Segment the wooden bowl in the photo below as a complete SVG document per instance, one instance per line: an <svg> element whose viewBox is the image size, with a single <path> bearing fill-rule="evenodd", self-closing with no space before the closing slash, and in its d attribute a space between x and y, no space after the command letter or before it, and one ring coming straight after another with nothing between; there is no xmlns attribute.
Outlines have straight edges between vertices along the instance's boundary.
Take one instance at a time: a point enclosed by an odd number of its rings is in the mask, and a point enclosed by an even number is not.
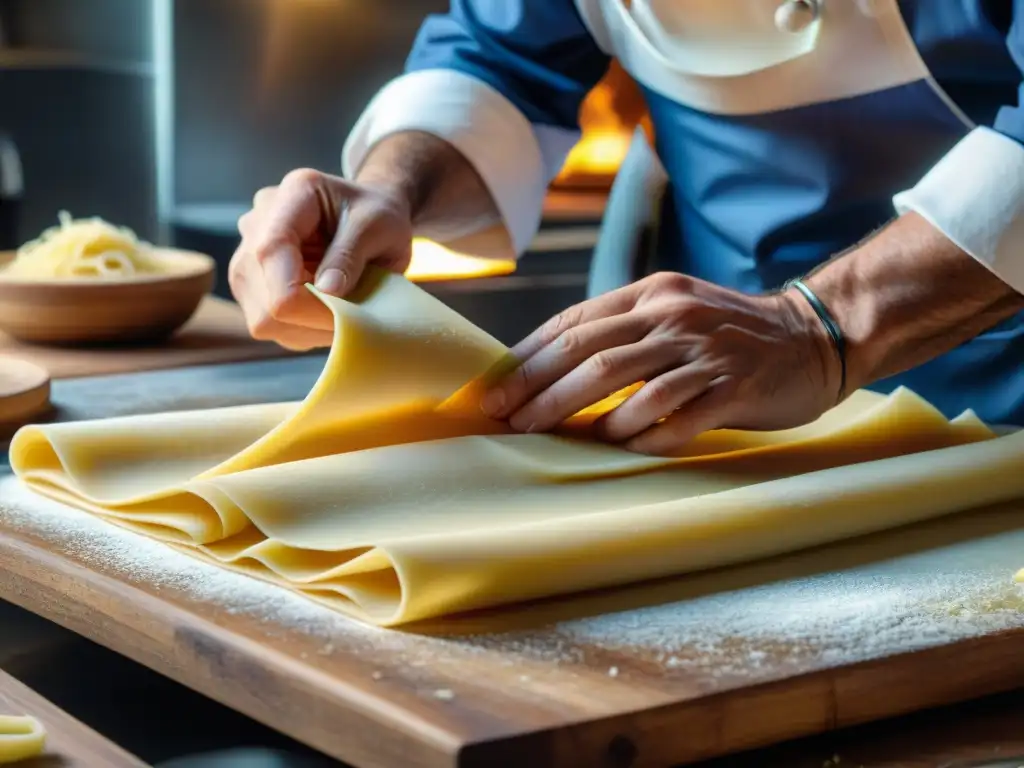
<svg viewBox="0 0 1024 768"><path fill-rule="evenodd" d="M21 341L39 344L57 345L154 342L168 337L190 319L203 299L213 288L215 277L215 261L208 256L192 252L169 249L154 249L154 255L168 263L168 273L121 278L28 279L5 276L2 267L15 256L11 253L0 253L0 330Z"/></svg>

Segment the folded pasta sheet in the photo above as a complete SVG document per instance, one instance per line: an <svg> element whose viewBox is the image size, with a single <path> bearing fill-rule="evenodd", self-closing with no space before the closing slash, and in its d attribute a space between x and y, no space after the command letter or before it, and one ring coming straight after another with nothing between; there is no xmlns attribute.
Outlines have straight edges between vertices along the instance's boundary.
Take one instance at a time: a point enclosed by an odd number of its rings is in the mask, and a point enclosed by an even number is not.
<svg viewBox="0 0 1024 768"><path fill-rule="evenodd" d="M231 568L280 583L368 622L392 626L439 615L702 569L762 557L1024 496L1024 434L997 437L970 412L951 421L907 389L885 396L859 392L812 424L781 432L715 431L696 439L681 458L649 458L581 438L590 420L616 404L616 397L573 417L563 435L518 434L483 416L477 404L484 384L511 364L507 348L402 277L373 273L348 302L320 295L336 317L334 344L320 378L305 401L26 427L17 433L10 449L13 469L35 491Z"/></svg>

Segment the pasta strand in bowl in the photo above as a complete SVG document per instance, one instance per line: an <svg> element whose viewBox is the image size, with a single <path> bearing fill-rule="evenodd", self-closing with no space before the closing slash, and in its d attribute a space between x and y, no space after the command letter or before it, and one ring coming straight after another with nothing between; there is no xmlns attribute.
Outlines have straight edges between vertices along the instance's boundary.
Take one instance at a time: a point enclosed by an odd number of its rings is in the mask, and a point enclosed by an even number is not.
<svg viewBox="0 0 1024 768"><path fill-rule="evenodd" d="M141 275L156 275L168 272L167 264L154 256L152 246L138 239L131 229L115 226L98 217L75 220L66 210L58 214L59 224L46 230L37 238L21 247L13 260L4 271L6 276L33 279L102 278L126 278Z"/></svg>

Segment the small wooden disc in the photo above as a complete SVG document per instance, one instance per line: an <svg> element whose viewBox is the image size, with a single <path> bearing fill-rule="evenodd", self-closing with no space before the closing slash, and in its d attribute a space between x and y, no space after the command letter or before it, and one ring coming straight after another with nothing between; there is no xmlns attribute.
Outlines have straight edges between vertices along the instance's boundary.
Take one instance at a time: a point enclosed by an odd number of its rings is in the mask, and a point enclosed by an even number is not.
<svg viewBox="0 0 1024 768"><path fill-rule="evenodd" d="M6 427L19 426L48 409L50 402L50 375L46 370L32 363L8 356L0 356L0 424Z"/></svg>

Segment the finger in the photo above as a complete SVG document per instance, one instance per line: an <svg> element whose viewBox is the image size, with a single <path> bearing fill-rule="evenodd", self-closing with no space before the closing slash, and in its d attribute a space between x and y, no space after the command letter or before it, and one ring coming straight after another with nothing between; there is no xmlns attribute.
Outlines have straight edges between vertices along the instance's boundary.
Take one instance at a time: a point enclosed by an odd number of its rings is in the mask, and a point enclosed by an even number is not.
<svg viewBox="0 0 1024 768"><path fill-rule="evenodd" d="M653 340L646 339L638 343L605 350L591 357L575 369L539 394L511 417L509 423L516 431L537 432L551 430L579 411L638 381L655 377L667 368L678 364L679 351L672 346Z"/></svg>
<svg viewBox="0 0 1024 768"><path fill-rule="evenodd" d="M674 455L687 443L704 432L722 427L731 421L733 413L738 407L735 397L735 388L730 380L724 378L715 381L703 394L675 412L662 422L654 425L627 442L625 446L628 450L649 455L664 456Z"/></svg>
<svg viewBox="0 0 1024 768"><path fill-rule="evenodd" d="M333 322L327 329L299 324L286 324L275 319L268 310L267 285L261 274L253 281L246 272L244 262L242 267L236 270L232 286L243 312L250 334L254 339L275 342L286 348L296 351L304 351L318 347L330 346L333 339ZM326 309L314 296L306 291L308 297L322 309Z"/></svg>
<svg viewBox="0 0 1024 768"><path fill-rule="evenodd" d="M278 187L264 187L257 191L254 196L252 202L252 208L257 209L271 205L276 197L278 191Z"/></svg>
<svg viewBox="0 0 1024 768"><path fill-rule="evenodd" d="M259 234L243 246L251 250L262 271L262 281L266 287L266 307L273 318L281 323L326 329L333 327L333 321L328 310L304 286L314 278L304 262L302 250L302 230L311 214L308 206L316 204L307 194L278 194L275 204Z"/></svg>
<svg viewBox="0 0 1024 768"><path fill-rule="evenodd" d="M282 257L263 262L263 282L266 286L267 294L265 305L268 313L275 321L288 325L321 330L333 330L333 316L323 302L306 288L306 284L312 282L313 278L312 274L301 260L297 265L289 258Z"/></svg>
<svg viewBox="0 0 1024 768"><path fill-rule="evenodd" d="M251 237L255 232L257 222L254 210L250 210L239 217L237 224L237 229L242 238Z"/></svg>
<svg viewBox="0 0 1024 768"><path fill-rule="evenodd" d="M533 356L527 359L486 394L482 402L484 413L495 419L507 418L540 393L589 359L606 350L635 343L643 338L645 329L635 318L625 314L619 314L569 329L549 345L542 348Z"/></svg>
<svg viewBox="0 0 1024 768"><path fill-rule="evenodd" d="M255 340L271 341L287 349L297 352L305 352L313 349L330 347L333 340L333 333L328 331L292 325L286 325L269 318L264 321L258 323L249 331Z"/></svg>
<svg viewBox="0 0 1024 768"><path fill-rule="evenodd" d="M525 361L556 340L566 331L589 322L626 313L635 307L637 299L637 289L633 286L627 286L573 306L553 317L511 349L511 353L518 360Z"/></svg>
<svg viewBox="0 0 1024 768"><path fill-rule="evenodd" d="M342 222L327 249L316 276L316 287L325 293L336 296L344 296L356 286L367 264L375 261L386 268L389 261L397 257L388 251L394 248L394 242L380 226L374 208L356 203L342 216ZM407 247L411 249L411 239Z"/></svg>
<svg viewBox="0 0 1024 768"><path fill-rule="evenodd" d="M620 442L634 437L703 394L715 377L715 373L702 367L697 363L691 363L674 369L647 381L639 390L614 409L597 420L595 427L596 432L601 438L610 442Z"/></svg>
<svg viewBox="0 0 1024 768"><path fill-rule="evenodd" d="M325 306L308 291L304 291L304 302L295 302L291 314L294 322L288 324L273 317L270 305L268 284L261 267L249 253L240 248L233 257L229 269L229 281L232 292L243 312L250 334L257 339L278 342L291 349L306 349L330 344L333 334L333 317Z"/></svg>

